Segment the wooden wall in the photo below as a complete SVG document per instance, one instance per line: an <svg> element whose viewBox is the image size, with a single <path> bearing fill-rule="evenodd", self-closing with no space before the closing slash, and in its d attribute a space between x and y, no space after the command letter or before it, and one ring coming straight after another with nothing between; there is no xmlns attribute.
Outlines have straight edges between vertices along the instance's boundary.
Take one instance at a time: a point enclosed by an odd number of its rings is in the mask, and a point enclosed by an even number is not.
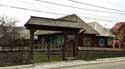
<svg viewBox="0 0 125 69"><path fill-rule="evenodd" d="M85 39L88 38L91 40L87 40L91 43L90 44L88 47L97 47L96 46L96 35L94 34L79 34L79 44L78 42L79 46L84 47L86 47L88 46L85 46ZM86 42L87 42L87 41L86 40Z"/></svg>

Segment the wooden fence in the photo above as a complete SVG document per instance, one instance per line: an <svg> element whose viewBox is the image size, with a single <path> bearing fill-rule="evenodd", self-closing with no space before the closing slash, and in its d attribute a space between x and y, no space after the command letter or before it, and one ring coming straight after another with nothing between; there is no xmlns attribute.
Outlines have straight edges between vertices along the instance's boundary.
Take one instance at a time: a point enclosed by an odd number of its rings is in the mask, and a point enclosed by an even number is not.
<svg viewBox="0 0 125 69"><path fill-rule="evenodd" d="M90 47L78 47L78 56L81 57L92 58L99 57L103 58L104 57L108 58L109 57L125 57L125 49L123 48L124 49L116 48L104 48Z"/></svg>
<svg viewBox="0 0 125 69"><path fill-rule="evenodd" d="M28 46L0 46L0 66L7 66L12 65L16 65L29 64L30 62L30 47Z"/></svg>

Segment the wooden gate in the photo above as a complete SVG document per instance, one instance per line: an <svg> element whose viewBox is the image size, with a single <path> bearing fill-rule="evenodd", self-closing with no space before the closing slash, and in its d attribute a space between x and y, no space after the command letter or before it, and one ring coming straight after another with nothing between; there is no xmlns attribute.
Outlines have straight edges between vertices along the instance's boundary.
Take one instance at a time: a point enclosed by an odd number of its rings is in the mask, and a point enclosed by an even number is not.
<svg viewBox="0 0 125 69"><path fill-rule="evenodd" d="M65 54L64 58L67 60L75 59L77 56L77 38L75 37L78 37L74 34L66 34L65 37L64 42L65 40L64 45L64 56Z"/></svg>

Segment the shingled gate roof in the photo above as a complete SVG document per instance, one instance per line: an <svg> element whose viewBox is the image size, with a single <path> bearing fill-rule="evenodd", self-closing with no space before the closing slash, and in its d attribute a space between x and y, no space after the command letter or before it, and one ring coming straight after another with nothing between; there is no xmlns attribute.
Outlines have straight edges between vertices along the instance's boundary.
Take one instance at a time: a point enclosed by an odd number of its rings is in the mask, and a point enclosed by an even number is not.
<svg viewBox="0 0 125 69"><path fill-rule="evenodd" d="M25 26L28 25L40 25L44 26L42 25L47 26L54 26L63 27L76 28L80 28L80 26L76 24L76 21L64 20L57 19L47 18L41 17L31 16L30 20L25 24Z"/></svg>

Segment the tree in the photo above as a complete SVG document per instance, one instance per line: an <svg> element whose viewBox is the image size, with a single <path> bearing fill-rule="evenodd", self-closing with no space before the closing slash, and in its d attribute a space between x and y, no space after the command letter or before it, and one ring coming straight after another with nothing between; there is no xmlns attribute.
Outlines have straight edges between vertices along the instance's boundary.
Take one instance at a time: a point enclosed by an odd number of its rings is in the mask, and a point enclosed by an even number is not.
<svg viewBox="0 0 125 69"><path fill-rule="evenodd" d="M14 18L10 18L7 16L0 16L0 45L13 45L15 43L16 39L20 38L19 37L19 34L16 29L15 24L19 21Z"/></svg>

